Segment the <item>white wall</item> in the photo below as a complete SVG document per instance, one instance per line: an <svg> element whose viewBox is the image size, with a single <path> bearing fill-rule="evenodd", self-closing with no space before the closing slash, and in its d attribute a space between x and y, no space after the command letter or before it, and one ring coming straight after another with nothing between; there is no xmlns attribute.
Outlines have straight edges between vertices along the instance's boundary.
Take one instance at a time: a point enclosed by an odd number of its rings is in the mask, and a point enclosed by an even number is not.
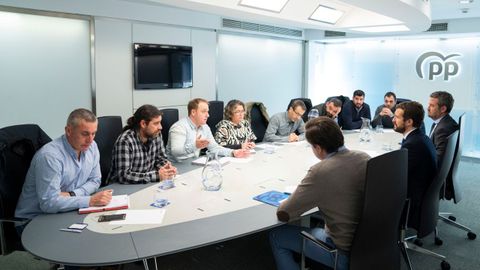
<svg viewBox="0 0 480 270"><path fill-rule="evenodd" d="M232 99L239 99L245 102L252 101L259 101L265 104L270 115L281 111L285 111L290 99L302 96L302 85L303 75L302 71L303 61L303 46L301 41L296 41L231 34L218 34L218 99L227 102Z"/></svg>
<svg viewBox="0 0 480 270"><path fill-rule="evenodd" d="M208 99L215 99L215 45L216 35L214 31L162 25L160 24L143 23L102 18L95 18L96 37L96 50L97 106L97 115L121 115L124 122L131 116L136 109L144 104L151 104L161 108L178 108L181 117L187 114L186 107L189 100L195 97L202 97ZM181 89L144 90L133 90L133 52L132 43L148 43L193 46L193 87Z"/></svg>
<svg viewBox="0 0 480 270"><path fill-rule="evenodd" d="M90 56L90 32L88 20L51 17L5 12L0 12L0 127L26 123L35 123L40 125L48 135L54 138L63 133L64 128L68 114L74 109L80 107L91 108L91 79Z"/></svg>

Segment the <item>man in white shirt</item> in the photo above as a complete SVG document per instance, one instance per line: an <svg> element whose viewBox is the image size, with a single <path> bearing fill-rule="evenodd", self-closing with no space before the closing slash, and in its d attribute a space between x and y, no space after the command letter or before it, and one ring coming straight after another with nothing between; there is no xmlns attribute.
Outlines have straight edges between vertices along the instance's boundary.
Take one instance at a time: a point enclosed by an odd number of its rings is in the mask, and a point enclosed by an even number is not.
<svg viewBox="0 0 480 270"><path fill-rule="evenodd" d="M249 150L239 149L235 150L222 147L216 143L209 127L206 123L209 116L209 110L208 101L200 98L195 98L189 102L187 107L188 111L188 117L181 119L171 126L169 133L169 137L166 150L168 158L175 161L181 161L181 160L193 157L198 157L201 149L206 148L210 151L216 153L221 156L231 156L240 158L249 156Z"/></svg>

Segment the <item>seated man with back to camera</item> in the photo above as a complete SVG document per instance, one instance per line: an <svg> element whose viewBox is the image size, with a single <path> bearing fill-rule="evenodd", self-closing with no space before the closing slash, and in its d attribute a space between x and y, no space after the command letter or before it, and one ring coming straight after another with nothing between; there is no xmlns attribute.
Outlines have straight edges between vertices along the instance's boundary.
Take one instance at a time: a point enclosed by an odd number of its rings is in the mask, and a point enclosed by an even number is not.
<svg viewBox="0 0 480 270"><path fill-rule="evenodd" d="M31 162L15 212L16 218L32 219L36 216L45 213L55 213L69 211L91 206L103 206L108 204L112 197L112 190L106 190L95 193L99 188L101 181L101 175L99 161L100 155L94 139L97 128L97 118L92 112L86 109L76 109L70 113L65 129L65 134L45 145L36 152ZM23 232L23 227L18 227L19 232Z"/></svg>
<svg viewBox="0 0 480 270"><path fill-rule="evenodd" d="M302 140L305 138L304 131L305 133L305 124L302 117L306 110L306 107L303 101L299 100L295 100L291 105L286 112L281 112L276 114L271 117L267 128L265 134L263 141L266 142L294 142ZM297 136L296 132L300 133Z"/></svg>
<svg viewBox="0 0 480 270"><path fill-rule="evenodd" d="M421 104L414 101L404 102L397 105L394 118L393 117L394 130L399 133L403 134L404 138L402 141L401 149L408 149L408 173L407 196L410 200L410 204L408 222L409 227L417 229L420 221L420 215L421 211L420 206L425 193L433 180L435 176L437 168L436 159L436 155L434 146L430 139L420 130L424 117L424 110Z"/></svg>
<svg viewBox="0 0 480 270"><path fill-rule="evenodd" d="M161 128L162 113L157 107L150 105L144 105L137 109L133 116L129 118L123 132L117 139L114 146L111 166L108 178L111 182L130 183L142 183L157 182L162 180L171 179L176 175L177 171L175 167L167 160L161 134Z"/></svg>
<svg viewBox="0 0 480 270"><path fill-rule="evenodd" d="M364 102L365 96L364 91L360 90L355 90L351 101L348 101L343 104L341 115L341 120L342 128L345 130L360 129L363 123L362 118L371 119L371 115L370 108L368 104Z"/></svg>
<svg viewBox="0 0 480 270"><path fill-rule="evenodd" d="M337 98L332 98L323 103L322 103L313 107L312 109L317 109L319 113L318 115L321 116L325 116L330 118L334 120L338 123L338 116L340 113L342 109L342 102Z"/></svg>
<svg viewBox="0 0 480 270"><path fill-rule="evenodd" d="M234 100L229 101L224 110L224 120L220 121L216 126L217 129L215 135L215 139L219 145L233 149L251 149L255 147L255 140L257 139L252 130L249 122L244 119L245 113L245 106L243 102L234 99Z"/></svg>
<svg viewBox="0 0 480 270"><path fill-rule="evenodd" d="M167 154L170 159L178 161L193 157L199 157L201 149L206 148L210 151L221 156L231 156L239 158L248 157L250 152L245 149L231 149L223 147L217 144L208 125L206 123L209 116L209 108L207 99L195 98L189 102L187 107L188 111L188 117L181 119L171 126L167 145Z"/></svg>
<svg viewBox="0 0 480 270"><path fill-rule="evenodd" d="M392 120L394 116L395 107L397 102L395 93L391 92L387 92L384 96L384 104L377 107L374 118L372 121L372 127L376 127L378 125L382 125L384 129L385 128L393 128L393 125Z"/></svg>
<svg viewBox="0 0 480 270"><path fill-rule="evenodd" d="M351 246L356 228L361 216L363 206L366 170L367 162L370 158L367 154L359 151L349 150L344 146L344 137L339 127L332 119L325 117L319 117L308 121L306 125L306 138L310 145L315 156L322 161L311 167L306 175L291 196L278 207L277 212L278 221L287 222L297 219L305 212L317 206L325 219L325 229L319 228L310 229L288 224L273 229L270 234L270 242L278 270L288 270L299 269L299 265L294 259L294 253L302 253L302 240L301 231L307 231L317 238L328 243L339 250L337 269L348 269L349 263L348 252ZM306 256L332 268L335 260L333 255L310 242L306 248Z"/></svg>

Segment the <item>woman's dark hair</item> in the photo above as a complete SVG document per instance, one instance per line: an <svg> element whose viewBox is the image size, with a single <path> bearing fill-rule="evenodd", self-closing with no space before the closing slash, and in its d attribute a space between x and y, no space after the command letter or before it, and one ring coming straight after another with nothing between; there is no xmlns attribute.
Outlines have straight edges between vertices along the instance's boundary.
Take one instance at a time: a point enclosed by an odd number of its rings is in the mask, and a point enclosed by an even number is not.
<svg viewBox="0 0 480 270"><path fill-rule="evenodd" d="M232 117L233 117L235 108L239 105L241 105L245 111L245 106L243 102L239 100L233 99L228 102L224 110L224 118L231 121Z"/></svg>
<svg viewBox="0 0 480 270"><path fill-rule="evenodd" d="M340 147L344 145L344 138L342 133L338 125L335 121L330 118L323 116L318 117L308 121L305 127L306 131L306 140L312 145L318 145L329 153L335 152Z"/></svg>
<svg viewBox="0 0 480 270"><path fill-rule="evenodd" d="M140 123L143 119L148 124L152 119L162 115L163 113L156 107L155 106L146 104L140 107L135 111L134 115L127 120L127 124L124 128L123 130L133 129L138 130L140 126Z"/></svg>

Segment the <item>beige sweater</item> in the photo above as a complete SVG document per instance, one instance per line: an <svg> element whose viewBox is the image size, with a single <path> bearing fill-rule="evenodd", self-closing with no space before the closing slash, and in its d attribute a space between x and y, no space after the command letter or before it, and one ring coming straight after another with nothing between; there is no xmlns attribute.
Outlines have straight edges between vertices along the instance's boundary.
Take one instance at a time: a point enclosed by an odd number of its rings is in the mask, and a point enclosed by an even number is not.
<svg viewBox="0 0 480 270"><path fill-rule="evenodd" d="M277 211L278 220L285 222L297 218L305 212L315 207L319 208L324 217L326 225L326 230L338 248L349 252L354 234L362 212L364 197L366 166L367 162L370 158L367 154L359 151L344 150L312 166L300 184L290 198L281 204Z"/></svg>

